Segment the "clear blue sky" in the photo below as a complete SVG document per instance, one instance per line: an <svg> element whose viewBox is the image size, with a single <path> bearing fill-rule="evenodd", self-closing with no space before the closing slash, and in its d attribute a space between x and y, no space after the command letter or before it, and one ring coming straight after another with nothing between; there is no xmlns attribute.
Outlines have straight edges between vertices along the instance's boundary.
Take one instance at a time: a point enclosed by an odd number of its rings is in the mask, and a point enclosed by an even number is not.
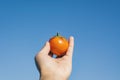
<svg viewBox="0 0 120 80"><path fill-rule="evenodd" d="M75 45L73 59L73 70L71 75L70 80L120 80L120 1L118 0L0 0L0 80L37 80L39 79L39 75L34 62L34 58L35 54L39 51L47 40L58 32L60 33L67 38L71 35L75 37Z"/></svg>

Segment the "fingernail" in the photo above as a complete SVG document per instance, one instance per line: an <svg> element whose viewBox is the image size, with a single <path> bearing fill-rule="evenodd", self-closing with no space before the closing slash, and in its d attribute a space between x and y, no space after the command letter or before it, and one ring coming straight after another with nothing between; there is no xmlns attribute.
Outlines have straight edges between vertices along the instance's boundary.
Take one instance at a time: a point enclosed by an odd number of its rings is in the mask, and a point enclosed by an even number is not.
<svg viewBox="0 0 120 80"><path fill-rule="evenodd" d="M72 36L70 36L70 39L74 40L74 37Z"/></svg>

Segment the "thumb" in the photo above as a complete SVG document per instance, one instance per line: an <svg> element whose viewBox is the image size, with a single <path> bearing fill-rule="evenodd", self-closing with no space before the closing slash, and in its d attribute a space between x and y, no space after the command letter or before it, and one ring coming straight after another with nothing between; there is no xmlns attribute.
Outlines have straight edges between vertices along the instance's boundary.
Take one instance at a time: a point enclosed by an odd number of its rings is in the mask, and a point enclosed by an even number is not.
<svg viewBox="0 0 120 80"><path fill-rule="evenodd" d="M67 53L66 51L66 55L67 55L71 58L72 58L74 45L74 37L72 35L69 40L69 47Z"/></svg>

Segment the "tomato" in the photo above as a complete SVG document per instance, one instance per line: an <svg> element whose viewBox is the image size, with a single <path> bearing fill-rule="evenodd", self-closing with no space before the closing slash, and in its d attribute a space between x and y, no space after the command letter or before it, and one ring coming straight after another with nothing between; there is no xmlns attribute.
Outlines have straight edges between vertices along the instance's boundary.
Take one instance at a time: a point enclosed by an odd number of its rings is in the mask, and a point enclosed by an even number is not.
<svg viewBox="0 0 120 80"><path fill-rule="evenodd" d="M58 56L62 56L65 55L66 52L68 48L68 41L65 37L61 36L57 33L57 35L52 37L52 39L51 37L49 41L50 43L50 51L54 54Z"/></svg>

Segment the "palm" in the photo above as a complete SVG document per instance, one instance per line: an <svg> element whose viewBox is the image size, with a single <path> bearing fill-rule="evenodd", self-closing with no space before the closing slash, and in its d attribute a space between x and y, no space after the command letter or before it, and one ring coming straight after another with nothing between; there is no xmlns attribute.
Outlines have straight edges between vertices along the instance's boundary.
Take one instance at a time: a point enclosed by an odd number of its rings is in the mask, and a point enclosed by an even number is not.
<svg viewBox="0 0 120 80"><path fill-rule="evenodd" d="M71 72L71 63L68 58L69 57L65 56L61 58L53 58L49 56L46 56L42 54L40 55L44 57L41 57L39 61L40 61L40 65L39 63L40 67L41 65L40 70L41 70L45 72L51 72L53 73L52 74L56 75L56 74L61 76L62 77L67 77L65 76L69 77ZM47 73L50 75L51 73Z"/></svg>

